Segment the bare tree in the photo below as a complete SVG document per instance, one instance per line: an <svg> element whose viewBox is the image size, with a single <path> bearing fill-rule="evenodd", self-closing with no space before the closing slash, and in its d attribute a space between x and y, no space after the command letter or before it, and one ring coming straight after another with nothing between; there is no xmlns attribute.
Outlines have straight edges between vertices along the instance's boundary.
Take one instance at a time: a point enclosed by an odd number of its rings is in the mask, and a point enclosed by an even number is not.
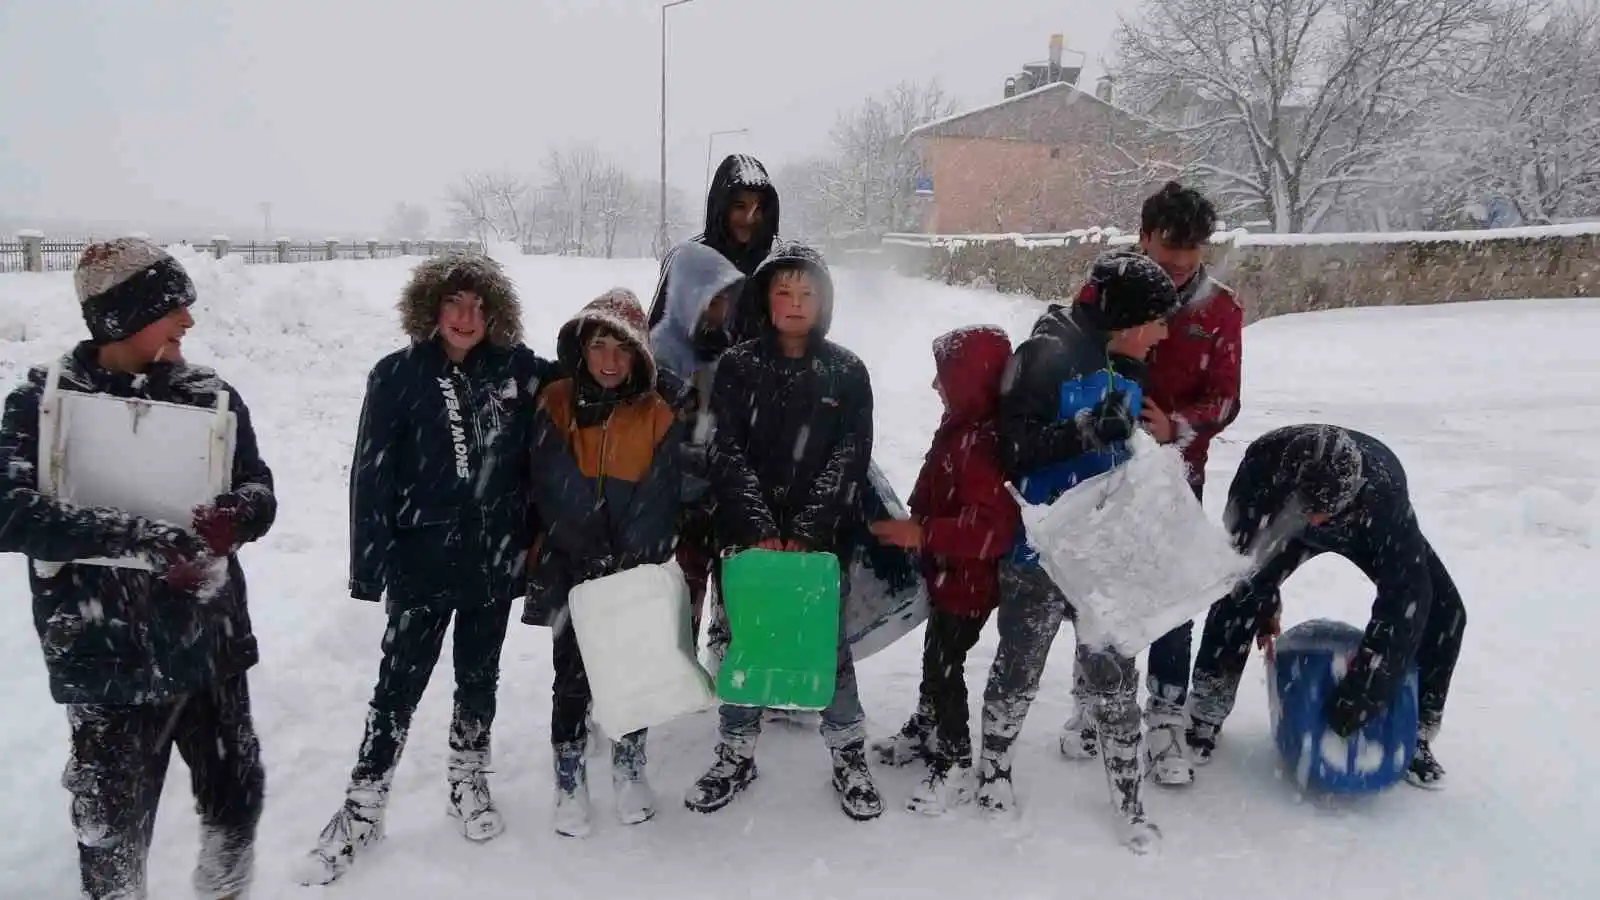
<svg viewBox="0 0 1600 900"><path fill-rule="evenodd" d="M1124 19L1117 32L1117 59L1113 68L1124 105L1150 117L1159 131L1182 147L1172 172L1200 178L1223 205L1224 215L1260 215L1281 232L1311 231L1350 194L1384 181L1377 170L1387 145L1408 127L1426 101L1426 82L1474 57L1468 50L1487 36L1488 0L1145 0L1137 19Z"/></svg>
<svg viewBox="0 0 1600 900"><path fill-rule="evenodd" d="M563 150L551 150L546 158L543 171L545 195L548 199L550 211L557 223L554 230L559 239L563 253L571 252L581 255L589 251L591 241L599 232L599 186L606 164L594 144L575 144Z"/></svg>
<svg viewBox="0 0 1600 900"><path fill-rule="evenodd" d="M493 240L512 240L523 242L527 237L523 223L524 199L530 191L525 179L511 173L481 171L466 174L447 192L446 203L452 224L458 232L476 238L481 244Z"/></svg>
<svg viewBox="0 0 1600 900"><path fill-rule="evenodd" d="M385 226L385 238L400 240L419 239L427 236L431 218L428 209L420 205L406 202L399 202L392 211Z"/></svg>

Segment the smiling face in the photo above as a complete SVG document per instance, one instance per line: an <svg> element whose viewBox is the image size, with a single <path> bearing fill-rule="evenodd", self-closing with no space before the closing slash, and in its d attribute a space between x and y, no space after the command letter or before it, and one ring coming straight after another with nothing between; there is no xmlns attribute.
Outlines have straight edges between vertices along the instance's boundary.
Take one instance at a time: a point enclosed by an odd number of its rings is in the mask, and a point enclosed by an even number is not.
<svg viewBox="0 0 1600 900"><path fill-rule="evenodd" d="M144 367L157 362L174 363L184 363L181 344L186 333L194 324L194 320L187 308L181 307L173 310L160 319L137 332L120 343L125 349L127 363L141 371Z"/></svg>
<svg viewBox="0 0 1600 900"><path fill-rule="evenodd" d="M733 195L727 214L727 227L730 236L740 245L747 245L751 243L759 229L763 219L763 211L761 207L761 194L752 190L740 189Z"/></svg>
<svg viewBox="0 0 1600 900"><path fill-rule="evenodd" d="M599 331L588 339L584 346L584 361L586 369L593 380L606 390L616 390L626 383L632 374L636 354L631 346L606 331Z"/></svg>
<svg viewBox="0 0 1600 900"><path fill-rule="evenodd" d="M1153 347L1168 336L1168 323L1163 319L1132 328L1114 332L1108 343L1108 351L1134 359L1145 359Z"/></svg>
<svg viewBox="0 0 1600 900"><path fill-rule="evenodd" d="M481 298L473 291L460 291L445 297L441 304L437 326L438 334L452 355L463 356L481 342L486 335L486 322Z"/></svg>
<svg viewBox="0 0 1600 900"><path fill-rule="evenodd" d="M808 336L817 323L820 308L820 304L814 279L804 270L793 269L777 272L772 278L769 289L769 310L773 326L782 337L799 338Z"/></svg>
<svg viewBox="0 0 1600 900"><path fill-rule="evenodd" d="M1181 289L1194 277L1202 262L1202 248L1197 244L1190 245L1173 242L1165 232L1152 232L1141 235L1141 249L1166 272L1176 286Z"/></svg>

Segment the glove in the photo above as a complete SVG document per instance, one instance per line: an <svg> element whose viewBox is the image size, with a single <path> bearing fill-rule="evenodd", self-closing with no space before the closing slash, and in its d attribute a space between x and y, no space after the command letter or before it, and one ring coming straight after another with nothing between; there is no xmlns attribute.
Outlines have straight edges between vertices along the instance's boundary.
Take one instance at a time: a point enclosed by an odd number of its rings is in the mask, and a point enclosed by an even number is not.
<svg viewBox="0 0 1600 900"><path fill-rule="evenodd" d="M1080 431L1091 444L1098 448L1103 448L1117 442L1125 441L1132 437L1136 423L1130 407L1128 395L1125 391L1114 391L1109 393L1091 408L1079 414L1078 421Z"/></svg>
<svg viewBox="0 0 1600 900"><path fill-rule="evenodd" d="M239 546L237 521L238 511L238 499L225 494L210 505L198 507L194 510L193 530L204 542L213 556L224 557L231 555Z"/></svg>
<svg viewBox="0 0 1600 900"><path fill-rule="evenodd" d="M163 523L136 518L131 533L130 548L133 553L147 559L157 575L178 590L195 590L205 576L198 560L207 555L207 549L201 541L184 530Z"/></svg>
<svg viewBox="0 0 1600 900"><path fill-rule="evenodd" d="M1342 738L1347 738L1359 731L1367 718L1363 703L1349 697L1342 684L1329 695L1324 707L1324 713L1329 729Z"/></svg>

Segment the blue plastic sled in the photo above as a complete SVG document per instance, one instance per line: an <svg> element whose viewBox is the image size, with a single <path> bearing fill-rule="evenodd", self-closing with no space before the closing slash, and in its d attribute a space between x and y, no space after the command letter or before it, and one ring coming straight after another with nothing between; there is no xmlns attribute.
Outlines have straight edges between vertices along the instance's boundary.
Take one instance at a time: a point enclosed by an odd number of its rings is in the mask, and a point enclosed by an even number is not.
<svg viewBox="0 0 1600 900"><path fill-rule="evenodd" d="M1300 789L1337 794L1376 793L1402 780L1416 750L1418 727L1418 678L1414 664L1409 667L1390 706L1347 740L1327 728L1322 707L1363 639L1362 629L1332 620L1311 620L1289 629L1276 641L1276 662L1268 662L1269 701L1275 744Z"/></svg>

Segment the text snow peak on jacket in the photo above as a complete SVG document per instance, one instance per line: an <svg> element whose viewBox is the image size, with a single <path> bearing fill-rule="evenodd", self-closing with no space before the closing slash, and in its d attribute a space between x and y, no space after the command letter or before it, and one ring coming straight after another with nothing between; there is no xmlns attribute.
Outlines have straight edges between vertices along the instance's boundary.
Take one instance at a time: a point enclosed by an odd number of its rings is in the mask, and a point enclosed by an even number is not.
<svg viewBox="0 0 1600 900"><path fill-rule="evenodd" d="M531 574L524 622L546 625L563 606L572 585L647 563L662 563L673 554L680 495L677 447L684 431L669 403L654 389L656 366L643 331L644 314L632 297L606 296L584 308L563 327L557 341L562 370L576 373L551 384L539 398L532 440L533 495L544 530L539 557ZM621 387L607 392L589 376L582 357L581 335L593 324L617 334L635 352L634 373Z"/></svg>
<svg viewBox="0 0 1600 900"><path fill-rule="evenodd" d="M60 703L142 703L162 701L186 694L252 666L259 657L248 611L245 578L236 558L229 558L227 583L205 602L142 570L68 564L48 578L29 565L34 621L44 654L53 698ZM124 555L133 518L118 510L85 508L59 503L39 490L36 465L39 451L39 410L47 371L39 366L7 397L0 433L0 552L20 552L32 560L55 562ZM95 347L85 342L63 359L59 389L213 408L224 391L238 420L230 497L237 506L237 541L249 543L265 535L276 517L272 473L260 456L249 410L238 394L207 367L159 364L140 378L100 368Z"/></svg>
<svg viewBox="0 0 1600 900"><path fill-rule="evenodd" d="M761 306L764 336L731 349L720 361L711 403L717 430L712 442L711 462L720 543L738 548L775 538L798 540L810 549L847 555L860 519L873 441L873 396L868 369L854 353L826 340L832 309L833 285L819 253L797 245L786 245L774 251L746 286L761 298L776 271L803 267L816 279L821 309L806 356L795 359L783 355L764 302Z"/></svg>
<svg viewBox="0 0 1600 900"><path fill-rule="evenodd" d="M955 615L982 615L998 604L998 561L1012 550L1020 527L1019 511L1008 491L1000 465L997 420L1001 384L1011 352L1010 340L1001 329L974 325L945 335L935 345L936 368L949 408L936 432L909 500L910 511L923 528L922 567L931 600L937 608Z"/></svg>
<svg viewBox="0 0 1600 900"><path fill-rule="evenodd" d="M1151 352L1146 383L1149 399L1174 418L1178 429L1177 439L1189 465L1191 481L1203 484L1211 440L1234 421L1240 410L1243 309L1231 288L1213 280L1203 268L1182 288L1185 303L1169 322L1169 334Z"/></svg>

